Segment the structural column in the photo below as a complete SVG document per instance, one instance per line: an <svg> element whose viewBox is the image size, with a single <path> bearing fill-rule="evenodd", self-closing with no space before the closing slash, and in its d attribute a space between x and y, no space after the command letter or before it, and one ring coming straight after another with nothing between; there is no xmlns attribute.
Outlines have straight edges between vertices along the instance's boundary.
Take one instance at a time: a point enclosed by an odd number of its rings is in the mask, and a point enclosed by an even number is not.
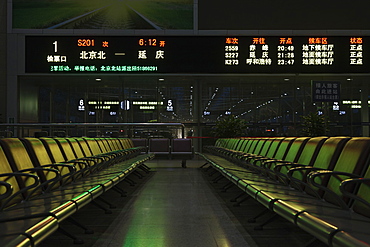
<svg viewBox="0 0 370 247"><path fill-rule="evenodd" d="M362 132L362 136L367 137L368 137L370 133L369 128L370 130L369 121L369 103L368 105L369 97L369 87L368 83L364 82L362 83L361 94L361 112Z"/></svg>
<svg viewBox="0 0 370 247"><path fill-rule="evenodd" d="M1 2L0 0L0 123L2 123L6 122L6 105L7 99L6 95L7 81L7 55L6 57L7 51L7 1L2 0Z"/></svg>

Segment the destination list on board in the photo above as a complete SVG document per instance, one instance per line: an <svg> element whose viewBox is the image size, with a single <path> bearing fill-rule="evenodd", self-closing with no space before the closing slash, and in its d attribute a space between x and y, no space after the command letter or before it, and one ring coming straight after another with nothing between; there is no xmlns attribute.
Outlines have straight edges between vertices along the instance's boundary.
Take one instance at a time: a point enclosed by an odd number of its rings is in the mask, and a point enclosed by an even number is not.
<svg viewBox="0 0 370 247"><path fill-rule="evenodd" d="M232 36L228 37L212 36L159 36L153 37L109 36L83 37L71 36L26 36L25 73L149 73L287 73L370 73L370 55L367 46L370 42L370 37L320 37L312 36L308 37L298 36Z"/></svg>

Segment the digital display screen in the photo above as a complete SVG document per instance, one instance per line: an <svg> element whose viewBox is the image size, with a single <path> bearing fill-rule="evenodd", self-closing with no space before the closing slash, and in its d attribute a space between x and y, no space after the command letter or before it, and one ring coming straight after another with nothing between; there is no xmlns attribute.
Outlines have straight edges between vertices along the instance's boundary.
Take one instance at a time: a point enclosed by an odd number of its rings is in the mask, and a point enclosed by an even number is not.
<svg viewBox="0 0 370 247"><path fill-rule="evenodd" d="M120 101L108 100L102 100L104 101L98 100L88 100L87 103L88 107L90 111L102 110L117 111L118 111L120 105Z"/></svg>
<svg viewBox="0 0 370 247"><path fill-rule="evenodd" d="M139 74L158 73L370 73L370 37L360 37L356 36L346 37L316 36L305 37L287 36L232 36L228 37L212 36L192 36L120 37L114 36L100 37L78 37L64 36L60 37L44 36L26 36L26 73L60 73L64 74L103 73Z"/></svg>

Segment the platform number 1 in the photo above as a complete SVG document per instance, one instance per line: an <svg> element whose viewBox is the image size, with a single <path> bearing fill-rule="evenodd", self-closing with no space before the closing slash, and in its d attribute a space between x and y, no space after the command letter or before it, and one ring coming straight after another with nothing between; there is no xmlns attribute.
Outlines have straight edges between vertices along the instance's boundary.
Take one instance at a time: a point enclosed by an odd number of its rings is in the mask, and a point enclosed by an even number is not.
<svg viewBox="0 0 370 247"><path fill-rule="evenodd" d="M54 47L54 52L57 52L58 50L58 42L56 41L53 43Z"/></svg>

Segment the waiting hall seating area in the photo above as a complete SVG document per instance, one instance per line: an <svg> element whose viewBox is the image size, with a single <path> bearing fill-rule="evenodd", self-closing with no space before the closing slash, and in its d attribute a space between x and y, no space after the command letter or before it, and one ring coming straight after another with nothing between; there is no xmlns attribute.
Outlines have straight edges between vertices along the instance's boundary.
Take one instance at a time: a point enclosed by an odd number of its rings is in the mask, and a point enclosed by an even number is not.
<svg viewBox="0 0 370 247"><path fill-rule="evenodd" d="M134 146L139 146L146 147L146 152L151 153L157 155L161 155L166 157L170 159L181 159L182 167L186 168L186 161L194 157L194 149L192 139L186 138L176 138L172 139L166 138L151 138L147 139L132 139Z"/></svg>
<svg viewBox="0 0 370 247"><path fill-rule="evenodd" d="M134 145L137 146L146 147L146 152L157 154L169 155L170 158L177 155L188 155L192 157L194 154L194 149L192 139L184 138L176 138L172 139L166 138L160 138L138 139L134 138L136 139L131 139Z"/></svg>
<svg viewBox="0 0 370 247"><path fill-rule="evenodd" d="M370 169L369 165L370 153L370 138L364 137L296 137L286 137L284 138L242 138L218 139L215 145L204 147L203 152L198 154L207 161L202 167L210 176L214 176L213 182L217 183L226 179L226 183L223 187L224 192L236 185L241 190L241 194L233 200L240 204L253 198L267 209L248 220L255 223L263 214L272 213L272 217L255 228L260 229L278 216L282 217L313 236L316 241L320 241L330 246L370 246Z"/></svg>
<svg viewBox="0 0 370 247"><path fill-rule="evenodd" d="M102 209L104 213L109 213L111 205L104 197L104 193L109 190L117 192L117 196L125 196L125 191L117 185L123 180L130 185L135 185L134 181L128 178L129 173L141 178L144 173L149 173L149 168L143 163L154 158L154 154L145 153L144 147L134 147L131 139L121 138L5 138L0 140L0 246L36 246L55 231L59 231L73 239L75 243L82 243L72 233L60 226L61 221L68 220L79 226L88 232L81 222L73 220L73 214L88 204L93 204Z"/></svg>
<svg viewBox="0 0 370 247"><path fill-rule="evenodd" d="M210 176L215 184L226 181L222 189L227 192L233 187L241 190L239 195L233 199L237 206L252 200L266 210L257 213L247 221L260 223L254 229L259 230L279 216L314 237L313 246L318 241L329 246L370 246L370 166L370 137L277 137L275 138L242 138L218 139L214 146L204 147L204 152L197 154L207 161L200 169ZM134 146L132 140L125 138L4 138L0 140L0 246L36 246L57 231L72 239L77 244L83 242L61 224L67 221L81 228L88 234L91 230L85 227L82 222L75 220L74 215L87 205L95 206L104 213L110 213L114 205L104 196L106 192L115 193L118 197L127 195L121 186L123 182L131 187L136 183L128 175L141 178L151 169L143 163L154 158L154 153L147 152L147 147ZM177 150L180 154L188 152L191 142L181 140L177 143L166 141L171 146L171 150ZM263 216L272 215L266 222L259 222Z"/></svg>

